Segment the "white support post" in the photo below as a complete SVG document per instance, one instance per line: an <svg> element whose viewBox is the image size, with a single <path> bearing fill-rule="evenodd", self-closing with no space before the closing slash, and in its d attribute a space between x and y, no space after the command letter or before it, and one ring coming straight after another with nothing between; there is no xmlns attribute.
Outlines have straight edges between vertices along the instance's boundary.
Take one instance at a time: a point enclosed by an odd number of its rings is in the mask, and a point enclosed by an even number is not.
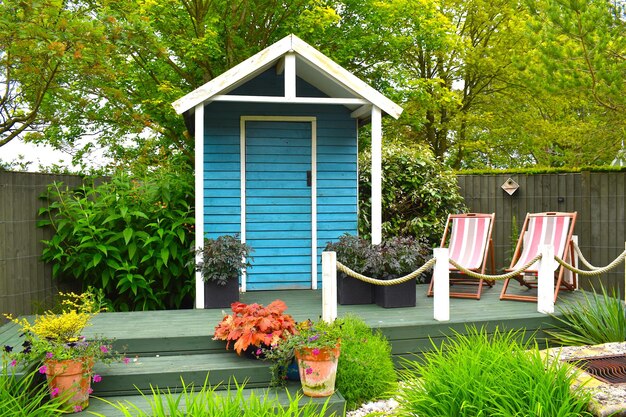
<svg viewBox="0 0 626 417"><path fill-rule="evenodd" d="M554 313L554 295L555 291L554 274L555 269L554 265L556 262L554 259L554 249L553 245L543 245L541 249L542 257L540 261L538 273L537 312L545 314L550 314Z"/></svg>
<svg viewBox="0 0 626 417"><path fill-rule="evenodd" d="M195 133L194 137L195 141L195 235L196 249L201 249L204 244L204 104L201 103L195 106L195 112L194 116L195 122ZM204 309L204 282L201 272L196 272L195 277L195 307L198 309ZM196 263L202 262L202 253L196 255Z"/></svg>
<svg viewBox="0 0 626 417"><path fill-rule="evenodd" d="M371 170L371 235L372 245L380 244L382 240L382 117L380 108L373 106L371 112Z"/></svg>
<svg viewBox="0 0 626 417"><path fill-rule="evenodd" d="M295 53L287 53L284 58L284 89L286 99L292 99L296 97L296 57Z"/></svg>
<svg viewBox="0 0 626 417"><path fill-rule="evenodd" d="M333 322L337 317L337 285L336 252L328 251L324 251L322 254L322 319L329 323Z"/></svg>
<svg viewBox="0 0 626 417"><path fill-rule="evenodd" d="M450 321L449 272L449 248L434 248L434 257L436 260L432 279L434 280L433 291L434 319L438 321Z"/></svg>

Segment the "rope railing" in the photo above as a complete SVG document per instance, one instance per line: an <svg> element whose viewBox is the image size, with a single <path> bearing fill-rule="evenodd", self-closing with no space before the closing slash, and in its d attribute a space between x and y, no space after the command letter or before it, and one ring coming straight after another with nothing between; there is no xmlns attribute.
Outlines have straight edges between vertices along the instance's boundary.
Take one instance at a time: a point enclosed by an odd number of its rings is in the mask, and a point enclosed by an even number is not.
<svg viewBox="0 0 626 417"><path fill-rule="evenodd" d="M488 280L503 280L512 278L521 274L537 261L541 260L543 254L538 254L537 256L521 267L517 269L504 274L495 275L481 274L463 267L453 260L449 258L449 263L463 273L473 278Z"/></svg>
<svg viewBox="0 0 626 417"><path fill-rule="evenodd" d="M510 279L519 276L544 257L548 259L554 258L554 261L566 269L576 274L591 277L603 274L615 268L626 259L626 249L610 263L603 267L593 266L584 256L575 241L573 243L575 252L579 261L590 270L584 270L572 265L554 254L553 246L545 246L540 253L521 267L503 274L482 274L466 268L449 258L448 250L444 248L435 249L435 256L416 270L402 277L387 280L372 278L356 272L340 262L336 261L335 254L331 252L333 261L329 263L330 267L326 273L329 284L336 285L336 272L341 272L350 277L373 285L384 286L399 285L412 279L434 267L433 280L436 274L444 285L439 289L443 294L444 299L439 307L435 299L435 320L449 320L449 303L444 300L448 297L447 293L449 265L453 266L459 271L473 278L493 281ZM532 270L538 273L539 288L538 301L538 311L547 314L554 312L554 294L550 294L550 286L554 287L553 278L553 271L557 268L551 262L544 265L540 261L538 271ZM332 297L327 297L328 300L332 299L336 310L336 291ZM334 310L330 315L337 314Z"/></svg>
<svg viewBox="0 0 626 417"><path fill-rule="evenodd" d="M336 262L337 270L351 277L373 285L388 286L400 284L408 281L418 276L429 269L434 266L436 261L433 257L422 266L416 270L402 277L386 280L371 278L356 272L338 261Z"/></svg>
<svg viewBox="0 0 626 417"><path fill-rule="evenodd" d="M626 249L617 258L607 265L603 267L597 267L584 263L588 267L593 269L589 270L582 270L568 263L562 259L557 256L554 257L557 262L564 267L569 270L577 274L585 276L597 276L607 272L611 270L621 263L626 257Z"/></svg>

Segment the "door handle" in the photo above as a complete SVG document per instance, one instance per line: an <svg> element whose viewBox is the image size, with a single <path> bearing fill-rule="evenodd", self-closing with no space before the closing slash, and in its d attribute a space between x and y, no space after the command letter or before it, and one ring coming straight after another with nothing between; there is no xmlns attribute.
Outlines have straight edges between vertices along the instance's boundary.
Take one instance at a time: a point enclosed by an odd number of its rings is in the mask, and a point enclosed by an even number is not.
<svg viewBox="0 0 626 417"><path fill-rule="evenodd" d="M307 170L309 171L306 171L306 176L307 186L310 187L312 186L312 174L311 170Z"/></svg>

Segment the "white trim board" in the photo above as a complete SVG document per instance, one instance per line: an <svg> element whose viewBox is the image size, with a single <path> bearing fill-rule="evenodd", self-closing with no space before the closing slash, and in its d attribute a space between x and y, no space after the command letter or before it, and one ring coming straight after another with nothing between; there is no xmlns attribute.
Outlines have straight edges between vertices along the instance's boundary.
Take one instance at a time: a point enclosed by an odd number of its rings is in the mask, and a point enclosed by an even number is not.
<svg viewBox="0 0 626 417"><path fill-rule="evenodd" d="M250 121L283 122L311 122L311 175L312 179L311 184L311 289L317 289L317 179L317 118L308 116L241 116L240 121L240 193L241 219L241 241L246 243L246 138L245 134L246 122ZM247 277L244 270L242 277L241 291L246 292Z"/></svg>
<svg viewBox="0 0 626 417"><path fill-rule="evenodd" d="M284 67L287 85L283 99L294 99L295 89L292 84L296 74L330 96L336 95L337 88L350 98L362 99L367 103L377 106L384 112L397 119L404 110L398 105L295 35L291 34L287 36L177 100L172 104L178 114L182 114L200 104L211 100L216 96L224 96L229 92L260 74L273 66L277 66L280 71ZM297 59L298 67L294 66ZM364 104L360 102L354 104Z"/></svg>

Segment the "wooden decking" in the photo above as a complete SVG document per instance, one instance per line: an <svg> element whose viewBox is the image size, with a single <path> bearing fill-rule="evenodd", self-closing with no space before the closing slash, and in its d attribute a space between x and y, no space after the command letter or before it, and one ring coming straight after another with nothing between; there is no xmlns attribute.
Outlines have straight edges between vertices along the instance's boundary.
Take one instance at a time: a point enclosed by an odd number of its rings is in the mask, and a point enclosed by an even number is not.
<svg viewBox="0 0 626 417"><path fill-rule="evenodd" d="M239 382L246 381L246 386L252 389L267 388L270 378L269 363L240 357L224 349L225 342L212 340L213 331L223 315L222 310L177 310L118 313L102 313L93 320L93 325L86 329L85 336L98 335L115 339L118 348L124 348L131 360L129 364L96 365L96 372L102 375L102 382L94 385L94 395L107 398L133 395L134 400L143 401L137 391L149 393L152 387L169 388L175 391L181 389L181 380L201 386L208 376L213 386L235 380ZM426 296L427 286L417 285L417 306L409 308L386 309L373 305L338 306L338 315L356 314L372 327L380 329L392 344L392 352L398 365L401 357L414 358L430 350L447 336L456 333L464 333L467 326L485 327L492 332L496 327L503 329L525 329L527 337L536 339L540 346L545 345L545 329L555 326L555 318L536 312L536 303L499 301L501 284L485 289L481 300L463 299L450 299L450 322L438 322L433 319L433 299ZM298 321L318 318L321 314L321 291L303 290L250 292L242 295L241 302L267 304L276 299L281 299L286 302L290 314ZM0 328L0 346L21 344L17 328L11 323ZM557 305L581 299L582 293L562 291ZM335 409L341 410L343 400L340 395L336 399ZM91 405L92 411L103 405Z"/></svg>

